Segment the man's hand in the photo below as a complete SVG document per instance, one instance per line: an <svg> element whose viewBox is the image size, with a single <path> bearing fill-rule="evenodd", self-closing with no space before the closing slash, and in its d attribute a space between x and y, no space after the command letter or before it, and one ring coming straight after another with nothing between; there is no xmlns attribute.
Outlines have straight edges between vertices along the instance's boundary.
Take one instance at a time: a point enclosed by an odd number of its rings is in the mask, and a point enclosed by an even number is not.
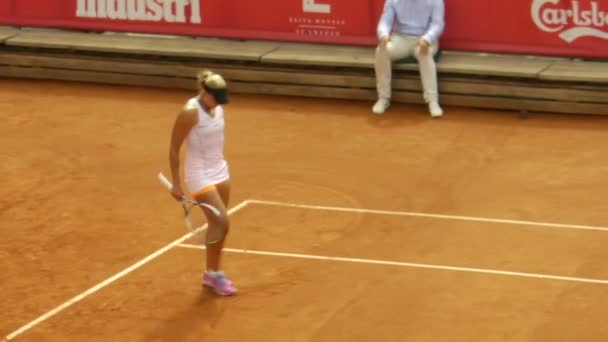
<svg viewBox="0 0 608 342"><path fill-rule="evenodd" d="M430 43L426 40L424 38L420 38L418 42L419 47L420 49L420 53L421 55L425 55L428 54L430 46Z"/></svg>
<svg viewBox="0 0 608 342"><path fill-rule="evenodd" d="M386 46L391 40L391 36L389 35L386 36L381 38L380 41L380 45L382 46Z"/></svg>

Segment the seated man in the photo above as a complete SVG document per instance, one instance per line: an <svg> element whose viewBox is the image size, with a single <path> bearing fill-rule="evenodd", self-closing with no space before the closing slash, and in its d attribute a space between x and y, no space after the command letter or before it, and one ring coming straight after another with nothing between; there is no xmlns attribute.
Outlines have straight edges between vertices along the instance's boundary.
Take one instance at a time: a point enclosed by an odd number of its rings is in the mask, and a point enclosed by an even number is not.
<svg viewBox="0 0 608 342"><path fill-rule="evenodd" d="M390 105L391 87L392 61L414 55L418 61L425 100L428 104L431 117L441 117L443 112L438 102L437 77L436 65L433 56L439 50L438 41L444 29L444 0L386 0L381 18L378 24L377 31L380 42L376 50L376 60L375 67L377 83L377 89L379 97L372 110L376 114L383 114Z"/></svg>

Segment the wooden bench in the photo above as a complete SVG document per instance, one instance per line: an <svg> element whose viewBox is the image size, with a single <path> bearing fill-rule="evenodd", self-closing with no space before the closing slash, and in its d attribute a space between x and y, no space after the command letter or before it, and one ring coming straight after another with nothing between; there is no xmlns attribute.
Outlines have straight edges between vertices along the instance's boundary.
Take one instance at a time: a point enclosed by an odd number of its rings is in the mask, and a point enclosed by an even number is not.
<svg viewBox="0 0 608 342"><path fill-rule="evenodd" d="M12 37L21 31L18 30L18 29L10 27L0 27L0 43L1 43L5 42L8 38Z"/></svg>
<svg viewBox="0 0 608 342"><path fill-rule="evenodd" d="M362 47L289 43L264 41L246 41L202 38L47 30L0 27L0 76L64 80L179 88L193 88L196 71L203 67L209 67L223 74L230 83L233 92L283 95L368 100L369 107L376 98L374 67L374 47ZM589 114L608 114L608 63L571 61L566 59L482 54L443 51L438 67L441 102L446 105L526 111ZM417 63L395 63L392 100L398 102L423 103Z"/></svg>

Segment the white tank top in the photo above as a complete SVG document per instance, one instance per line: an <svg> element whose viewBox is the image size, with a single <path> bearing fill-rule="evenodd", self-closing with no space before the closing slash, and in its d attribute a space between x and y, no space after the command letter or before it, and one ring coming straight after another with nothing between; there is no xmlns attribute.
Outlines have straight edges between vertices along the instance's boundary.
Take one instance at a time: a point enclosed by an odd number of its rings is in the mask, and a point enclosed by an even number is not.
<svg viewBox="0 0 608 342"><path fill-rule="evenodd" d="M203 177L210 181L213 181L227 171L227 163L224 158L224 112L221 106L215 107L214 111L215 115L213 117L205 111L200 104L197 97L188 100L185 108L197 108L198 114L198 122L190 131L186 139L187 145L185 163L185 180L195 177Z"/></svg>

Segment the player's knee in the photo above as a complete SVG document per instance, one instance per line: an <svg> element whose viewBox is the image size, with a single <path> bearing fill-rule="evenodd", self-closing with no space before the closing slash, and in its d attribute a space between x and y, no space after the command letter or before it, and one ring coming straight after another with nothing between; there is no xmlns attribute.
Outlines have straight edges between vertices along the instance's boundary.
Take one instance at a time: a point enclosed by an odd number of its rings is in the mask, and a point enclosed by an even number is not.
<svg viewBox="0 0 608 342"><path fill-rule="evenodd" d="M222 225L222 229L224 233L224 236L227 236L230 230L230 221L227 216L224 221L223 219Z"/></svg>
<svg viewBox="0 0 608 342"><path fill-rule="evenodd" d="M230 225L228 220L224 221L219 220L212 222L210 222L209 227L207 233L207 238L205 242L208 245L212 245L221 242L225 240L229 230Z"/></svg>
<svg viewBox="0 0 608 342"><path fill-rule="evenodd" d="M216 221L211 223L210 225L210 229L212 229L215 231L221 232L224 236L227 235L228 232L230 228L230 221L228 217L226 216L220 216Z"/></svg>

